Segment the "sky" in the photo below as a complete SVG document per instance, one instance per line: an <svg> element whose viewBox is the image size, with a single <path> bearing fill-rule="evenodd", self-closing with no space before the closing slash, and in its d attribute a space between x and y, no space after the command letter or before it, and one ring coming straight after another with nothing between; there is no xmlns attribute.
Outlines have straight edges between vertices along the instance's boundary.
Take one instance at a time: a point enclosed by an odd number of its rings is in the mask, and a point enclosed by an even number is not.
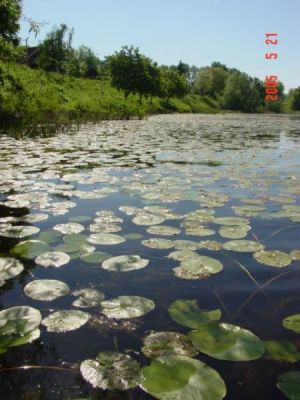
<svg viewBox="0 0 300 400"><path fill-rule="evenodd" d="M133 45L139 47L141 52L159 63L167 65L177 64L180 60L191 65L202 66L210 65L214 61L218 61L264 80L266 75L276 75L284 83L286 90L300 85L300 54L299 50L300 28L299 20L300 12L300 0L124 0L23 0L23 14L38 22L46 22L36 41L32 34L28 43L34 45L45 37L46 32L63 22L75 30L73 46L77 47L83 44L93 49L100 59L115 52L125 45ZM269 33L277 33L278 45L265 45L265 34ZM21 36L24 40L28 35L29 24L23 21L21 25ZM265 52L278 52L278 60L265 60Z"/></svg>

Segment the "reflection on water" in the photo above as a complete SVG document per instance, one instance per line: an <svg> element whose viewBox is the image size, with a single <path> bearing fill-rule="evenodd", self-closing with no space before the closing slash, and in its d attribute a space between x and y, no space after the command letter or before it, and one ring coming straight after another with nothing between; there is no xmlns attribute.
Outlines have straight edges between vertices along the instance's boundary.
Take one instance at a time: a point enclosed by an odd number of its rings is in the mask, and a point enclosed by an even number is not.
<svg viewBox="0 0 300 400"><path fill-rule="evenodd" d="M155 309L138 318L128 319L109 319L100 305L86 308L91 317L88 323L78 329L63 333L50 332L41 324L41 338L22 346L12 347L0 357L0 399L75 399L84 397L94 399L149 399L154 398L138 387L124 392L95 389L83 379L79 371L80 363L87 359L94 359L99 352L109 350L126 353L145 366L151 361L141 353L143 338L152 331L173 331L187 334L191 330L171 319L167 308L177 299L196 299L202 309L222 309L222 321L248 329L262 340L288 340L300 350L299 334L283 327L282 319L300 312L299 278L300 190L300 154L299 117L295 115L184 115L156 116L144 121L112 121L82 126L77 130L58 132L54 135L22 138L5 135L0 136L0 250L2 258L14 256L24 264L24 272L5 281L0 289L0 310L16 306L27 305L41 311L43 318L58 310L75 310L73 291L91 287L104 293L106 300L121 296L140 296L154 301ZM285 399L284 395L276 388L277 376L286 371L299 369L299 362L289 363L263 357L254 361L231 362L218 360L201 353L196 357L218 371L227 386L226 399ZM222 243L237 239L260 243L267 251L276 250L285 253L288 260L284 266L273 266L256 261L252 250L245 252L226 250ZM67 283L71 293L49 302L29 298L24 293L24 285L39 279L53 279ZM64 252L70 256L70 262L58 268L37 265L32 247L18 252L16 245L27 240L41 240L50 251ZM175 251L190 252L188 258L190 264L194 253L215 259L222 263L222 271L209 273L205 270L174 272L181 262L168 255ZM120 255L138 255L149 261L148 265L125 272L111 271L100 267L105 258ZM24 226L39 227L39 233L23 237ZM243 218L240 229L236 221L226 224L219 217ZM15 225L23 227L16 235Z"/></svg>

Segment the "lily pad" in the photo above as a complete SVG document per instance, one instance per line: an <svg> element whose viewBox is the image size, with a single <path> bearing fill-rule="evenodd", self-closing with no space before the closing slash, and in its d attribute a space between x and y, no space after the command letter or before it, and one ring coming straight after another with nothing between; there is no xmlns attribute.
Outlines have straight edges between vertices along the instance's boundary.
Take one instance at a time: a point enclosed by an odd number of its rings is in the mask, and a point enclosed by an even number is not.
<svg viewBox="0 0 300 400"><path fill-rule="evenodd" d="M68 294L70 290L68 285L63 282L56 280L41 279L43 280L35 280L29 283L24 287L24 291L27 296L35 300L46 301L51 301L55 299Z"/></svg>
<svg viewBox="0 0 300 400"><path fill-rule="evenodd" d="M33 260L34 259L38 256L49 251L50 250L50 246L43 242L38 240L28 240L19 243L11 250L11 254L22 258L29 259Z"/></svg>
<svg viewBox="0 0 300 400"><path fill-rule="evenodd" d="M92 252L90 253L84 254L79 258L86 263L93 264L98 264L112 256L110 254L103 252Z"/></svg>
<svg viewBox="0 0 300 400"><path fill-rule="evenodd" d="M111 390L126 390L135 387L139 384L140 370L139 364L129 356L121 353L107 352L102 352L97 355L96 359L89 359L82 362L80 366L80 370L83 377L88 382L94 387L100 388L104 390L108 389Z"/></svg>
<svg viewBox="0 0 300 400"><path fill-rule="evenodd" d="M91 234L87 240L90 243L96 245L114 245L119 244L125 242L125 239L121 236L113 234Z"/></svg>
<svg viewBox="0 0 300 400"><path fill-rule="evenodd" d="M47 231L41 232L38 238L40 240L43 242L50 244L55 242L60 239L62 235L60 232L56 231L52 230L54 231Z"/></svg>
<svg viewBox="0 0 300 400"><path fill-rule="evenodd" d="M266 350L264 358L271 359L276 360L274 361L293 363L300 361L300 353L297 348L295 344L291 342L283 340L267 340L269 341L264 341L264 345Z"/></svg>
<svg viewBox="0 0 300 400"><path fill-rule="evenodd" d="M241 239L247 236L249 230L251 229L250 226L246 225L238 225L234 226L224 226L219 229L219 233L221 237L232 239Z"/></svg>
<svg viewBox="0 0 300 400"><path fill-rule="evenodd" d="M185 356L171 355L159 357L152 361L150 365L143 368L142 372L141 387L147 392L151 394L154 398L162 400L198 400L203 399L216 400L220 400L224 398L226 394L226 386L219 373L202 362Z"/></svg>
<svg viewBox="0 0 300 400"><path fill-rule="evenodd" d="M18 260L14 258L13 258L3 257L5 258L0 258L0 280L6 281L5 280L11 279L19 275L24 269L24 267L22 263Z"/></svg>
<svg viewBox="0 0 300 400"><path fill-rule="evenodd" d="M299 370L295 370L293 371L289 371L282 374L278 376L277 382L277 386L284 394L289 400L300 400L300 372Z"/></svg>
<svg viewBox="0 0 300 400"><path fill-rule="evenodd" d="M157 249L168 249L174 247L174 242L170 240L161 238L152 238L150 239L142 240L142 244L146 247Z"/></svg>
<svg viewBox="0 0 300 400"><path fill-rule="evenodd" d="M215 217L213 222L220 225L227 225L231 226L238 225L243 225L248 224L249 221L248 220L244 218L234 217L217 217L216 219Z"/></svg>
<svg viewBox="0 0 300 400"><path fill-rule="evenodd" d="M157 225L153 226L150 226L147 230L148 233L156 235L169 236L177 235L180 234L180 229L179 229L175 227L163 225Z"/></svg>
<svg viewBox="0 0 300 400"><path fill-rule="evenodd" d="M113 271L124 272L141 269L147 266L149 262L149 260L141 258L139 255L120 255L122 256L113 257L106 260L102 263L102 268L109 271Z"/></svg>
<svg viewBox="0 0 300 400"><path fill-rule="evenodd" d="M139 214L133 218L132 222L137 225L149 226L152 225L157 225L165 221L165 218L159 215L156 215L148 213L141 213Z"/></svg>
<svg viewBox="0 0 300 400"><path fill-rule="evenodd" d="M197 255L199 257L194 257L189 260L183 260L179 267L174 268L173 270L176 276L183 279L203 279L208 277L212 274L218 273L223 269L223 265L220 261L210 257Z"/></svg>
<svg viewBox="0 0 300 400"><path fill-rule="evenodd" d="M292 257L287 253L282 252L277 250L264 250L257 252L253 255L254 259L260 263L268 266L280 268L288 266L292 261Z"/></svg>
<svg viewBox="0 0 300 400"><path fill-rule="evenodd" d="M27 306L16 306L11 308L0 311L0 335L10 335L21 336L26 334L36 329L40 324L42 317L40 311L31 307Z"/></svg>
<svg viewBox="0 0 300 400"><path fill-rule="evenodd" d="M10 226L11 225L7 226L0 227L0 236L11 238L22 238L36 234L40 231L40 228L31 226L26 226L20 225Z"/></svg>
<svg viewBox="0 0 300 400"><path fill-rule="evenodd" d="M143 354L150 358L156 358L162 356L173 354L182 355L186 356L193 357L198 353L197 351L191 343L186 335L180 333L174 332L167 332L156 332L152 333L144 338L142 350Z"/></svg>
<svg viewBox="0 0 300 400"><path fill-rule="evenodd" d="M35 260L35 263L39 265L47 268L48 267L61 267L61 266L66 264L70 261L70 257L68 254L61 252L54 251L52 252L47 252L38 256Z"/></svg>
<svg viewBox="0 0 300 400"><path fill-rule="evenodd" d="M48 332L65 332L75 330L79 328L85 324L89 320L90 316L88 313L82 311L76 310L61 310L63 311L58 311L51 314L49 316L42 320L42 324L47 327Z"/></svg>
<svg viewBox="0 0 300 400"><path fill-rule="evenodd" d="M75 291L71 294L79 298L73 302L72 305L76 307L83 308L89 308L99 306L101 306L101 302L103 301L105 297L104 293L98 291L94 289L89 288L81 289L82 290Z"/></svg>
<svg viewBox="0 0 300 400"><path fill-rule="evenodd" d="M293 314L295 315L291 315L283 319L283 325L286 329L291 330L296 333L300 333L300 314Z"/></svg>
<svg viewBox="0 0 300 400"><path fill-rule="evenodd" d="M69 222L71 223L59 224L54 226L53 229L59 231L63 234L67 235L72 234L76 234L81 232L85 229L83 225L77 223Z"/></svg>
<svg viewBox="0 0 300 400"><path fill-rule="evenodd" d="M153 301L147 298L136 296L119 296L119 297L109 300L104 301L101 303L102 307L102 313L109 317L109 318L124 319L134 318L142 316L148 313L154 309L155 305Z"/></svg>
<svg viewBox="0 0 300 400"><path fill-rule="evenodd" d="M249 331L238 326L225 323L212 322L212 323L202 325L196 330L189 333L188 336L195 347L201 352L217 359L232 361L246 361L258 359L262 356L265 350L263 343L259 338Z"/></svg>
<svg viewBox="0 0 300 400"><path fill-rule="evenodd" d="M259 243L255 241L247 240L231 240L233 241L228 241L223 244L223 248L227 250L239 252L257 252L264 249L264 245Z"/></svg>
<svg viewBox="0 0 300 400"><path fill-rule="evenodd" d="M196 329L204 324L214 321L220 320L222 313L220 309L216 309L208 311L206 310L201 310L198 305L197 300L176 300L169 306L168 310L171 317L174 321L181 325L194 329Z"/></svg>

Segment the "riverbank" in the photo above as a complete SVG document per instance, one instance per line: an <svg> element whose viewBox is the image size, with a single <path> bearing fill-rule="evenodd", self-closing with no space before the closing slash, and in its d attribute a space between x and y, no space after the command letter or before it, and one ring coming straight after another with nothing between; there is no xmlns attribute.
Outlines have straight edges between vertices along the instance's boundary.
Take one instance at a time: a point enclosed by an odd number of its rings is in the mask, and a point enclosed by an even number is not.
<svg viewBox="0 0 300 400"><path fill-rule="evenodd" d="M41 70L34 70L22 65L0 63L0 126L4 127L14 124L51 122L66 123L78 120L82 121L91 120L143 118L148 115L173 112L180 113L217 113L221 109L219 104L214 100L206 96L188 95L182 98L172 98L168 100L156 97L149 99L144 99L141 104L137 95L131 95L125 100L123 94L112 87L108 81L102 80L93 80L76 78L56 73L48 73Z"/></svg>

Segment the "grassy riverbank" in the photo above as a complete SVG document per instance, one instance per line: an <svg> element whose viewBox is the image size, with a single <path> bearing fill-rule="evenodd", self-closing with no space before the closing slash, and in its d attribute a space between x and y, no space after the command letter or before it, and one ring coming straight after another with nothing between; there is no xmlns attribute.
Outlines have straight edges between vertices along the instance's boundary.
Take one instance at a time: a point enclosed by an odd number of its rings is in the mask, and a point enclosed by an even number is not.
<svg viewBox="0 0 300 400"><path fill-rule="evenodd" d="M108 81L81 79L55 73L48 73L41 70L34 70L22 65L0 63L0 121L1 126L9 125L17 122L22 123L51 121L52 122L69 122L75 120L127 119L132 118L142 118L148 115L159 113L177 112L182 113L196 112L205 113L217 113L220 109L219 103L205 96L189 95L182 98L172 98L168 100L156 97L152 101L144 99L140 105L138 96L132 94L125 100L123 94L112 87Z"/></svg>

